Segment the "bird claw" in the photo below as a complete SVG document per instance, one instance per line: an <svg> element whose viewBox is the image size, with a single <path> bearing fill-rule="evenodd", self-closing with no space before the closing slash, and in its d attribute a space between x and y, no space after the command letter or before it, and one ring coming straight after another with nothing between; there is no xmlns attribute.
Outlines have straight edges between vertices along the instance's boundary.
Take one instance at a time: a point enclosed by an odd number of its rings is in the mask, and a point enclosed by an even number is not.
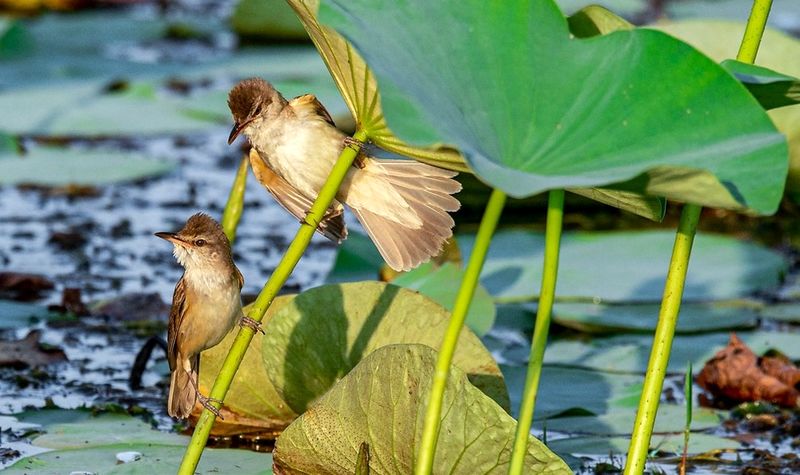
<svg viewBox="0 0 800 475"><path fill-rule="evenodd" d="M349 136L346 136L343 141L345 146L349 147L357 151L364 147L365 143L359 140Z"/></svg>
<svg viewBox="0 0 800 475"><path fill-rule="evenodd" d="M199 393L199 390L197 394L199 401L204 408L208 410L215 415L218 419L224 420L224 417L221 415L220 410L211 404L213 402L219 403L221 406L222 401L214 398L206 397Z"/></svg>
<svg viewBox="0 0 800 475"><path fill-rule="evenodd" d="M259 333L265 334L265 332L261 326L261 323L247 316L242 316L239 323L240 327L247 327L253 330L254 333L261 332Z"/></svg>

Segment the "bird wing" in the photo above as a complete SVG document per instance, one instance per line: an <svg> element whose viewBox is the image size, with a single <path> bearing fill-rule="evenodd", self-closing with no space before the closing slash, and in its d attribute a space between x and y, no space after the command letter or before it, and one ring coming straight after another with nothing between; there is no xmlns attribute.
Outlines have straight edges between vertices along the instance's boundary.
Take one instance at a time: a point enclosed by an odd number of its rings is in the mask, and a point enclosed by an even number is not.
<svg viewBox="0 0 800 475"><path fill-rule="evenodd" d="M315 96L311 94L306 94L294 98L289 101L289 105L295 112L299 116L304 117L313 116L315 115L320 117L332 126L336 127L335 124L327 110Z"/></svg>
<svg viewBox="0 0 800 475"><path fill-rule="evenodd" d="M234 265L234 270L235 268L239 289L241 290L243 286L244 282L244 278L242 274L238 268Z"/></svg>
<svg viewBox="0 0 800 475"><path fill-rule="evenodd" d="M168 322L168 335L167 356L170 369L173 371L177 368L178 348L178 337L182 321L186 312L185 283L182 276L175 287L171 309Z"/></svg>
<svg viewBox="0 0 800 475"><path fill-rule="evenodd" d="M251 148L249 157L251 166L258 181L271 193L278 203L293 215L301 222L305 222L306 214L310 211L313 201L307 197L271 170L260 156L256 148ZM333 204L328 208L318 226L316 230L329 239L338 243L347 238L347 231L344 219L342 204L334 200Z"/></svg>

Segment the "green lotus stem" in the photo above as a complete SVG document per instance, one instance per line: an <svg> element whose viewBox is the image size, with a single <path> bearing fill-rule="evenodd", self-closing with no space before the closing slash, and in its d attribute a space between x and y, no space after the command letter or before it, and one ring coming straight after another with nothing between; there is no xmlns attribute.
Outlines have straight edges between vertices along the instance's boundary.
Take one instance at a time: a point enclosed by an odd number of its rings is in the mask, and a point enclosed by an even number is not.
<svg viewBox="0 0 800 475"><path fill-rule="evenodd" d="M545 236L545 249L541 287L525 385L521 402L517 426L508 474L513 475L522 474L530 429L535 408L535 404L549 330L556 286L563 218L564 198L564 190L551 190L549 194Z"/></svg>
<svg viewBox="0 0 800 475"><path fill-rule="evenodd" d="M232 245L235 239L237 227L243 211L244 199L249 163L249 157L245 156L242 160L236 174L222 217L222 225L224 232Z"/></svg>
<svg viewBox="0 0 800 475"><path fill-rule="evenodd" d="M737 56L737 60L747 63L753 64L755 60L763 35L772 4L772 0L754 0L751 11Z"/></svg>
<svg viewBox="0 0 800 475"><path fill-rule="evenodd" d="M491 194L485 209L459 291L456 299L448 326L439 352L426 413L419 451L417 457L415 471L416 475L428 475L432 470L440 423L445 388L457 342L474 294L490 243L506 201L506 194L496 188Z"/></svg>
<svg viewBox="0 0 800 475"><path fill-rule="evenodd" d="M670 262L662 303L646 375L630 442L624 475L637 475L643 472L667 367L678 316L693 241L702 208L698 205L688 204L683 208ZM771 6L772 0L754 0L753 5L736 60L752 64L756 57Z"/></svg>
<svg viewBox="0 0 800 475"><path fill-rule="evenodd" d="M248 313L249 318L260 322L271 303L288 278L308 246L322 217L332 201L358 153L358 149L353 146L346 146L342 151L327 180L281 260L264 286ZM223 401L254 334L254 329L243 325L239 330L209 394L211 399ZM203 451L215 419L214 413L205 408L197 423L178 472L179 475L193 475ZM359 129L353 136L359 142L366 142L366 134ZM220 404L215 402L215 407L219 408Z"/></svg>
<svg viewBox="0 0 800 475"><path fill-rule="evenodd" d="M702 206L687 203L682 211L665 285L659 317L642 392L635 421L625 469L625 475L634 475L643 473L645 463L670 354L683 292L693 242Z"/></svg>

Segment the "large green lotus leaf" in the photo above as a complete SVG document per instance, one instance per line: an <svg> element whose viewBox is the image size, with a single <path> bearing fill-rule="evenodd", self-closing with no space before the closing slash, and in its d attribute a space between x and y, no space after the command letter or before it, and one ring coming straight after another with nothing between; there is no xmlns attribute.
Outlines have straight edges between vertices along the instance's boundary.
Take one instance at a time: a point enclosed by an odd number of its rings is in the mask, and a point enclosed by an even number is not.
<svg viewBox="0 0 800 475"><path fill-rule="evenodd" d="M0 185L29 184L48 186L83 185L103 185L117 182L137 180L165 174L172 170L176 164L164 161L144 158L138 154L125 153L115 150L101 151L97 150L87 151L38 147L23 156L12 156L2 159L2 173L0 173Z"/></svg>
<svg viewBox="0 0 800 475"><path fill-rule="evenodd" d="M408 144L397 138L389 129L384 118L381 101L374 75L351 45L334 30L319 23L317 19L319 0L287 0L290 6L294 9L314 43L340 91L344 100L360 128L368 134L370 140L384 149L436 165L462 171L468 170L458 152L452 148L439 146L425 147L417 147Z"/></svg>
<svg viewBox="0 0 800 475"><path fill-rule="evenodd" d="M367 441L370 448L370 468L375 473L412 473L424 422L425 412L437 358L436 351L425 345L390 345L376 350L362 361L290 426L277 440L274 456L276 470L282 473L353 474L360 444ZM516 422L488 396L473 386L458 367L452 365L444 394L444 412L439 432L446 435L439 438L432 473L468 474L507 473ZM549 451L545 445L530 436L525 461L525 473L571 473L565 463Z"/></svg>
<svg viewBox="0 0 800 475"><path fill-rule="evenodd" d="M53 450L24 458L4 470L4 473L19 474L37 473L42 475L72 473L135 474L169 473L179 465L189 438L173 433L167 433L153 429L150 425L130 416L110 414L87 418L87 413L82 411L36 411L41 413L19 418L23 420L39 420L44 413L47 419L54 418L70 422L45 423L43 429L47 432L31 441L36 450ZM228 449L206 449L197 469L199 473L231 473L239 471L256 474L271 474L271 455ZM140 455L137 460L123 463L116 458L127 452L136 452Z"/></svg>
<svg viewBox="0 0 800 475"><path fill-rule="evenodd" d="M317 19L319 0L287 0L297 13L327 66L353 116L372 142L384 149L438 166L460 171L470 171L457 150L437 144L427 147L414 146L401 140L388 128L383 114L380 95L374 75L357 51L333 29L319 23ZM596 189L570 189L570 191L618 208L655 220L660 220L664 213L664 202L654 197L649 197L623 190L598 188ZM415 127L415 118L410 116L407 126Z"/></svg>
<svg viewBox="0 0 800 475"><path fill-rule="evenodd" d="M742 22L711 20L691 20L671 23L663 23L653 27L687 42L716 61L735 58L746 25ZM776 30L768 28L764 34L755 64L795 77L800 76L800 41ZM800 189L800 106L792 106L769 111L769 115L779 130L788 137L790 155L790 167L787 188L795 191ZM781 6L800 5L798 2L775 2L773 9ZM742 1L742 14L746 15L750 8L749 1ZM713 12L718 12L716 0ZM764 170L752 173L768 173Z"/></svg>
<svg viewBox="0 0 800 475"><path fill-rule="evenodd" d="M260 428L279 430L287 426L297 415L282 398L271 382L260 351L263 344L263 335L257 332L247 350L238 371L236 373L224 401L224 406L239 415L259 421ZM218 375L238 331L231 331L220 344L202 353L199 378L199 384L208 393ZM278 310L292 300L295 296L278 296L264 315L263 324L269 322ZM249 305L244 311L249 311Z"/></svg>
<svg viewBox="0 0 800 475"><path fill-rule="evenodd" d="M732 60L725 60L720 64L742 82L765 109L772 109L800 103L800 80L795 77L790 76L759 66Z"/></svg>
<svg viewBox="0 0 800 475"><path fill-rule="evenodd" d="M396 285L418 291L422 294L434 300L448 310L452 310L464 276L464 270L452 263L446 263L436 269L430 264L418 267L395 278L392 283ZM492 296L479 284L475 290L465 322L467 326L479 336L486 334L491 328L495 318L496 312Z"/></svg>
<svg viewBox="0 0 800 475"><path fill-rule="evenodd" d="M557 294L560 299L583 298L598 301L631 302L660 302L675 233L668 231L621 231L592 233L584 232L565 233L562 239L557 287ZM782 255L759 245L725 236L700 233L695 239L690 270L687 276L683 301L707 301L739 298L777 286L788 265ZM544 235L518 230L511 230L495 234L481 276L481 283L499 301L533 299L538 295L544 246ZM474 236L470 235L457 236L463 256L469 255L473 247Z"/></svg>
<svg viewBox="0 0 800 475"><path fill-rule="evenodd" d="M557 303L553 310L553 321L563 326L584 332L595 333L640 332L652 333L657 326L660 304L655 303L649 304L609 305L589 303ZM752 328L756 326L759 313L753 302L684 303L681 307L676 333L689 333Z"/></svg>
<svg viewBox="0 0 800 475"><path fill-rule="evenodd" d="M545 356L545 363L593 369L612 372L645 373L652 344L652 336L621 335L607 338L595 338L589 342L559 340L551 343ZM676 336L673 342L669 365L667 370L671 373L680 374L684 372L688 361L696 368L700 368L718 351L727 345L729 337L727 333L719 333ZM797 343L797 334L783 332L754 331L752 332L738 332L737 336L757 354L762 354L771 349L779 350L791 359L800 359L800 347Z"/></svg>
<svg viewBox="0 0 800 475"><path fill-rule="evenodd" d="M480 0L437 2L347 1L323 0L320 20L342 32L364 57L379 79L387 123L398 136L414 144L448 143L458 148L474 171L484 180L514 196L527 196L552 188L585 187L628 181L626 189L709 206L747 210L767 214L776 211L787 170L787 144L753 97L724 69L682 42L651 30L620 31L584 40L570 36L565 18L551 0L500 2L488 9ZM432 47L457 44L458 48Z"/></svg>
<svg viewBox="0 0 800 475"><path fill-rule="evenodd" d="M265 327L266 334L261 346L266 372L279 394L296 413L303 413L313 401L324 393L369 354L383 346L402 343L418 343L439 348L451 315L441 305L416 292L393 285L380 282L360 282L347 284L326 285L303 292L274 314ZM474 384L504 407L508 407L508 397L500 370L488 351L469 329L463 327L452 363L467 373Z"/></svg>

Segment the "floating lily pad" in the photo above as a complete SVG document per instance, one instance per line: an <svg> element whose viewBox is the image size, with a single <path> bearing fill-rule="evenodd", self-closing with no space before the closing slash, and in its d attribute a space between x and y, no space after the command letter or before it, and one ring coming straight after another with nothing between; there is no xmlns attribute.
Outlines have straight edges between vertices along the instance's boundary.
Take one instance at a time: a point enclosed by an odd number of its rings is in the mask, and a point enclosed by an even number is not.
<svg viewBox="0 0 800 475"><path fill-rule="evenodd" d="M536 403L535 420L548 419L570 412L599 415L621 411L634 414L642 388L643 377L639 375L616 374L586 369L544 365L542 369L541 381ZM511 398L513 410L512 414L516 416L524 387L527 368L523 366L501 365Z"/></svg>
<svg viewBox="0 0 800 475"><path fill-rule="evenodd" d="M748 0L684 0L677 2L669 2L664 5L667 18L680 19L701 18L741 20L743 26L752 8L752 1ZM773 2L770 9L769 24L774 28L780 28L788 31L797 30L800 25L800 3L791 2ZM737 41L732 47L738 47L739 43ZM740 33L745 32L743 27Z"/></svg>
<svg viewBox="0 0 800 475"><path fill-rule="evenodd" d="M783 321L793 323L800 323L800 303L796 302L785 302L787 303L782 303L764 306L761 310L760 316L766 319Z"/></svg>
<svg viewBox="0 0 800 475"><path fill-rule="evenodd" d="M558 298L583 298L603 301L626 302L657 302L661 300L666 273L675 236L671 231L622 231L594 233L581 232L565 233L562 239L559 270L556 292ZM758 245L725 236L699 233L694 242L692 258L684 292L684 301L705 301L741 298L756 292L775 288L789 265L780 254ZM535 298L539 290L544 244L544 235L518 230L499 232L494 236L481 277L481 283L498 300L522 300ZM471 234L457 237L464 256L471 252L474 238Z"/></svg>
<svg viewBox="0 0 800 475"><path fill-rule="evenodd" d="M384 262L377 249L368 236L357 231L350 231L347 239L339 246L334 263L326 278L326 283L353 282L363 280L372 280L378 277L379 271Z"/></svg>
<svg viewBox="0 0 800 475"><path fill-rule="evenodd" d="M0 300L0 329L4 329L19 328L31 325L31 323L50 317L52 314L46 307L34 304L3 300Z"/></svg>
<svg viewBox="0 0 800 475"><path fill-rule="evenodd" d="M379 282L360 282L318 287L301 293L276 313L265 327L266 334L263 338L262 349L266 373L281 396L296 413L303 413L312 402L327 391L370 353L383 346L402 343L425 344L436 349L440 346L451 315L436 302L416 292L396 286ZM504 407L508 407L508 397L500 370L480 340L468 329L463 328L454 357L454 364L468 374L472 383Z"/></svg>
<svg viewBox="0 0 800 475"><path fill-rule="evenodd" d="M599 0L591 3L594 5L598 5L610 10L618 14L629 18L632 16L643 13L648 7L646 0ZM556 0L556 2L562 10L569 15L578 10L586 6L588 2L581 0Z"/></svg>
<svg viewBox="0 0 800 475"><path fill-rule="evenodd" d="M593 455L606 457L610 454L627 454L630 442L630 437L607 437L591 436L570 438L549 441L548 446L558 454L570 454ZM708 434L696 433L690 436L688 454L704 453L717 449L737 449L742 448L741 444L734 440ZM682 454L684 443L683 434L654 434L651 439L650 446L652 450L674 454Z"/></svg>
<svg viewBox="0 0 800 475"><path fill-rule="evenodd" d="M436 269L430 264L418 267L395 278L392 283L399 286L415 290L437 302L448 310L452 310L464 276L464 270L452 263L446 263ZM479 336L484 335L492 327L496 313L495 307L492 297L482 286L477 285L465 322L467 326Z"/></svg>
<svg viewBox="0 0 800 475"><path fill-rule="evenodd" d="M590 333L641 332L651 333L655 330L661 304L606 305L586 303L557 303L553 310L553 321L563 326ZM730 302L726 303L686 303L681 306L676 333L689 333L752 328L757 324L758 310L752 302Z"/></svg>
<svg viewBox="0 0 800 475"><path fill-rule="evenodd" d="M562 417L552 418L544 421L540 418L533 424L537 429L567 433L573 435L581 434L602 435L630 435L633 429L636 412L628 409L619 409L600 415L594 416ZM684 429L686 408L681 405L660 403L653 432L658 433L681 433ZM723 417L722 413L710 409L698 408L693 411L691 430L696 431L717 428L722 421Z"/></svg>
<svg viewBox="0 0 800 475"><path fill-rule="evenodd" d="M54 450L24 458L4 470L4 473L19 474L37 473L45 475L71 473L138 474L166 473L174 471L183 457L188 438L177 434L161 432L138 419L120 415L105 415L87 418L84 411L71 411L78 415L73 422L47 424L44 428L47 433L34 439L33 446ZM198 473L231 473L239 471L256 474L271 474L272 455L229 449L205 449L198 468ZM120 460L131 460L125 464Z"/></svg>
<svg viewBox="0 0 800 475"><path fill-rule="evenodd" d="M159 135L163 134L194 132L206 130L211 126L225 124L227 112L224 108L214 116L192 114L191 103L184 99L173 97L145 97L135 94L104 92L102 83L82 82L22 88L0 95L0 110L14 110L14 114L0 115L0 128L14 133L55 136L109 136L129 134Z"/></svg>
<svg viewBox="0 0 800 475"><path fill-rule="evenodd" d="M2 159L2 174L0 174L0 185L32 184L46 186L89 185L104 185L117 182L138 180L165 174L171 171L175 165L169 162L145 158L140 155L121 152L116 150L100 151L96 150L84 151L73 149L36 148L24 156L13 156Z"/></svg>
<svg viewBox="0 0 800 475"><path fill-rule="evenodd" d="M266 39L301 40L309 38L306 31L291 7L283 0L238 0L230 21L235 32L242 36Z"/></svg>
<svg viewBox="0 0 800 475"><path fill-rule="evenodd" d="M546 363L593 369L612 372L642 373L646 371L652 340L651 336L622 335L604 338L595 338L590 342L561 340L550 343L544 358ZM698 335L684 335L676 336L673 342L667 371L671 373L684 373L687 362L692 362L693 367L700 368L718 351L727 345L729 336L726 332ZM797 345L797 335L781 332L755 331L753 332L738 332L737 336L759 355L771 349L777 349L791 359L800 359L800 345Z"/></svg>
<svg viewBox="0 0 800 475"><path fill-rule="evenodd" d="M489 15L480 0L433 2L352 1L322 0L319 20L343 33L365 59L378 78L386 121L393 132L407 142L417 144L451 143L461 151L470 167L484 180L518 198L555 188L582 187L625 182L623 189L706 205L769 214L777 210L788 165L786 141L749 93L721 67L682 42L649 30L626 30L584 40L570 36L564 16L552 0L505 2L494 7ZM429 47L442 42L446 31L445 43L459 45L458 50ZM654 84L670 85L668 94Z"/></svg>
<svg viewBox="0 0 800 475"><path fill-rule="evenodd" d="M288 428L277 440L274 454L276 470L304 473L354 473L360 443L367 442L370 448L370 466L385 467L390 473L412 473L424 422L425 410L437 358L435 350L423 345L391 345L377 349L362 361ZM506 473L516 424L504 410L485 394L471 385L463 372L453 365L447 383L440 432L448 435L439 439L433 469L434 473L468 474L483 473ZM532 473L571 473L565 463L549 451L545 445L530 436L525 459L525 471Z"/></svg>

